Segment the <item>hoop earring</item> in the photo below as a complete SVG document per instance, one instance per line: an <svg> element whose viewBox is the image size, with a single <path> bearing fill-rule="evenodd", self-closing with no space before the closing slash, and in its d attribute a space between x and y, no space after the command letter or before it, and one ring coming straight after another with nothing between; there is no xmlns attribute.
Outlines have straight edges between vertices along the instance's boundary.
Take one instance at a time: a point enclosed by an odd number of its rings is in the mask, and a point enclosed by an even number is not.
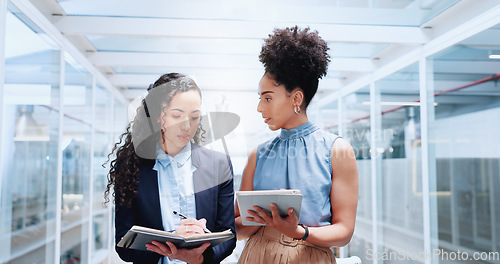
<svg viewBox="0 0 500 264"><path fill-rule="evenodd" d="M300 106L295 106L294 109L295 114L300 114Z"/></svg>

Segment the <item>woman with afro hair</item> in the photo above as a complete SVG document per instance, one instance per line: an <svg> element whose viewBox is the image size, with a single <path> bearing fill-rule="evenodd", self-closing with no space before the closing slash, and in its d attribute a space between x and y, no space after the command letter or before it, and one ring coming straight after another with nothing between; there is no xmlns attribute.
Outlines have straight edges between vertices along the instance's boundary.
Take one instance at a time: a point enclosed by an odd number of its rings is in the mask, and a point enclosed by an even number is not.
<svg viewBox="0 0 500 264"><path fill-rule="evenodd" d="M358 195L358 178L356 161L353 149L347 141L316 126L308 121L307 108L318 88L319 79L327 74L327 67L330 60L327 43L316 32L307 28L301 30L296 26L291 28L277 29L265 41L259 57L265 68L265 73L260 81L258 92L260 99L257 109L271 130L281 130L277 137L261 144L251 152L244 170L240 190L245 191L260 190L299 189L303 197L299 219L292 208L288 208L288 216L281 218L274 204L270 204L271 214L256 206L247 212L252 216L245 219L265 226L243 226L238 206L235 210L237 238L248 240L238 263L335 263L335 257L330 247L342 247L349 243L354 230Z"/></svg>
<svg viewBox="0 0 500 264"><path fill-rule="evenodd" d="M229 157L225 154L210 150L198 145L202 140L204 131L201 127L201 91L192 79L184 75L176 73L170 73L162 76L148 88L148 93L138 108L134 119L120 138L120 142L116 143L112 153L116 153L116 158L112 160L105 196L108 202L110 193L114 196L116 209L115 216L115 236L117 244L130 228L135 225L167 231L174 231L182 236L189 236L202 233L207 229L213 231L234 230L234 199L232 166ZM127 262L156 264L179 263L218 263L231 254L235 246L236 240L232 239L213 247L206 243L195 249L177 249L171 242L161 243L155 241L145 245L147 251L116 247L119 257ZM186 215L187 219L181 220L173 211Z"/></svg>

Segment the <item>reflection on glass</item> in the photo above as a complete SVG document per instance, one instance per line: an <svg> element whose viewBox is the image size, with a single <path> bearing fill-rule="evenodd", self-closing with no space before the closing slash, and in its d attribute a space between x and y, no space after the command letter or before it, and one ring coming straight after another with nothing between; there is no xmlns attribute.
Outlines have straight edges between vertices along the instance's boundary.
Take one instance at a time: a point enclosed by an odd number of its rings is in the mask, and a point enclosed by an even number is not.
<svg viewBox="0 0 500 264"><path fill-rule="evenodd" d="M339 135L339 131L338 108L338 101L336 100L318 109L315 113L311 113L312 115L311 121L321 128L331 133Z"/></svg>
<svg viewBox="0 0 500 264"><path fill-rule="evenodd" d="M94 237L93 246L94 244L93 251L105 250L104 251L99 254L104 254L104 256L106 256L108 252L107 253L108 247L107 249L108 235L108 222L109 214L105 213L105 214L98 215L94 217L93 228L93 235ZM95 263L98 258L94 256L93 261L93 263Z"/></svg>
<svg viewBox="0 0 500 264"><path fill-rule="evenodd" d="M382 246L384 251L397 252L404 249L408 252L423 252L424 248L423 225L423 214L421 158L420 107L419 101L420 97L418 64L412 64L406 68L392 74L387 77L376 82L376 88L380 91L381 131L372 131L375 135L377 147L374 151L376 156L382 157L380 175L381 184L377 186L378 197L381 201L379 213L379 220L382 224L381 231L383 238ZM423 263L423 257L418 260ZM399 235L403 232L403 236Z"/></svg>
<svg viewBox="0 0 500 264"><path fill-rule="evenodd" d="M110 211L104 204L104 192L106 188L107 180L107 175L108 169L103 167L107 160L107 155L111 152L112 134L112 123L113 119L112 112L112 97L110 92L101 86L97 86L95 93L95 109L96 115L94 119L94 148L92 169L94 173L94 181L92 186L93 190L93 224L92 237L92 263L101 263L107 257L107 253L109 249L108 240L109 231L108 228L108 223L110 215ZM107 206L112 206L112 203L108 203Z"/></svg>
<svg viewBox="0 0 500 264"><path fill-rule="evenodd" d="M87 262L89 217L89 205L90 185L89 178L91 167L91 155L90 151L91 133L91 112L92 105L91 101L92 95L91 76L67 54L65 54L66 61L65 70L66 70L63 102L64 106L63 135L61 147L62 151L63 166L62 177L62 217L61 222L62 228L60 258L61 263Z"/></svg>
<svg viewBox="0 0 500 264"><path fill-rule="evenodd" d="M364 88L354 93L346 96L342 98L343 102L342 104L343 108L343 118L342 122L344 127L343 136L350 143L354 150L358 164L358 170L359 168L360 160L370 159L370 99L369 88ZM364 162L368 164L370 162Z"/></svg>
<svg viewBox="0 0 500 264"><path fill-rule="evenodd" d="M6 18L5 75L5 83L3 91L4 105L2 120L3 124L3 161L1 201L0 242L0 263L54 263L55 259L53 250L55 237L54 233L56 209L55 205L58 155L58 126L59 84L53 81L59 79L59 50L46 38L45 34L28 19L13 5L9 4Z"/></svg>
<svg viewBox="0 0 500 264"><path fill-rule="evenodd" d="M352 242L348 247L349 255L354 255L359 257L363 260L367 259L366 250L373 250L371 242L372 218L371 166L370 145L370 131L370 95L369 87L365 87L355 93L342 97L342 109L343 137L352 145L357 160L359 183L359 190L356 227Z"/></svg>
<svg viewBox="0 0 500 264"><path fill-rule="evenodd" d="M464 41L467 45L458 44L439 53L430 59L435 70L431 77L435 106L429 118L433 121L429 124L429 139L431 154L430 162L435 165L437 194L431 198L437 202L439 248L445 251L452 251L459 247L464 250L486 252L499 252L500 246L500 182L499 178L500 172L500 141L498 136L500 132L500 93L497 82L500 75L500 61L490 59L489 55L500 48L500 44L482 45L481 42L498 35L498 26L480 33ZM449 68L450 62L462 67Z"/></svg>

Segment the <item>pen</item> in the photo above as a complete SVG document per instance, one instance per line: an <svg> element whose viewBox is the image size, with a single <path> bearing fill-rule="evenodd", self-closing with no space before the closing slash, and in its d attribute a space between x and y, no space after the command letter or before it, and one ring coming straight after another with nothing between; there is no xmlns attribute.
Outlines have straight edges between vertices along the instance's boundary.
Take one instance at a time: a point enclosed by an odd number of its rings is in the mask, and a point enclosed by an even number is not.
<svg viewBox="0 0 500 264"><path fill-rule="evenodd" d="M187 217L181 213L174 210L173 213L173 214L178 216L183 219L187 219ZM207 233L211 233L210 229L209 231L205 226L203 230Z"/></svg>
<svg viewBox="0 0 500 264"><path fill-rule="evenodd" d="M178 216L182 218L183 219L187 219L187 217L181 213L174 210L173 213L173 214Z"/></svg>

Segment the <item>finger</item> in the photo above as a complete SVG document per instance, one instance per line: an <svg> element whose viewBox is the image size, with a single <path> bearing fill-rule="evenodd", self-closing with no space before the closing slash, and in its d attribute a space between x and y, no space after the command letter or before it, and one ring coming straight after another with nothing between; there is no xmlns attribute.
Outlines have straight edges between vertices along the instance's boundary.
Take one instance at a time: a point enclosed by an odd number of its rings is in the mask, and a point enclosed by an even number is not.
<svg viewBox="0 0 500 264"><path fill-rule="evenodd" d="M150 243L146 244L146 248L151 251L152 251L161 255L169 255L170 253L170 251L168 250L163 250L159 247L154 244L148 244ZM154 241L152 242L157 242L155 241Z"/></svg>
<svg viewBox="0 0 500 264"><path fill-rule="evenodd" d="M166 245L160 242L156 241L152 241L152 244L157 247L162 251L168 253L169 253L170 250L169 249Z"/></svg>
<svg viewBox="0 0 500 264"><path fill-rule="evenodd" d="M265 210L258 206L253 206L254 209L264 221L268 222L272 222L273 219L272 218Z"/></svg>
<svg viewBox="0 0 500 264"><path fill-rule="evenodd" d="M246 217L245 220L253 222L256 222L255 218L251 217Z"/></svg>
<svg viewBox="0 0 500 264"><path fill-rule="evenodd" d="M154 252L158 253L160 250L159 248L152 244L148 243L147 242L146 247L147 249Z"/></svg>
<svg viewBox="0 0 500 264"><path fill-rule="evenodd" d="M190 219L185 219L180 222L180 225L189 226L198 226L203 229L206 225L206 219L203 219L197 220L193 218L188 218Z"/></svg>
<svg viewBox="0 0 500 264"><path fill-rule="evenodd" d="M193 218L187 218L189 219L185 219L181 220L180 225L198 225L200 224L198 220Z"/></svg>
<svg viewBox="0 0 500 264"><path fill-rule="evenodd" d="M296 212L292 209L294 208L289 208L288 212L288 216L291 220L295 221L296 219L298 222L297 215L294 213Z"/></svg>
<svg viewBox="0 0 500 264"><path fill-rule="evenodd" d="M253 222L261 223L265 223L265 220L256 212L252 210L247 210L247 211L252 217L251 216ZM247 218L251 218L249 217L245 218L248 220Z"/></svg>
<svg viewBox="0 0 500 264"><path fill-rule="evenodd" d="M273 203L271 203L270 206L271 210L271 214L273 218L273 219L277 219L281 218L281 217L277 209L277 206Z"/></svg>
<svg viewBox="0 0 500 264"><path fill-rule="evenodd" d="M166 244L169 248L171 252L171 254L175 256L176 254L177 256L178 250L175 245L171 242L167 241Z"/></svg>
<svg viewBox="0 0 500 264"><path fill-rule="evenodd" d="M188 231L185 233L190 234L200 234L204 233L204 229L201 227L193 225L192 225L188 227Z"/></svg>
<svg viewBox="0 0 500 264"><path fill-rule="evenodd" d="M204 227L206 227L207 220L204 218L202 218L198 220L203 226Z"/></svg>

